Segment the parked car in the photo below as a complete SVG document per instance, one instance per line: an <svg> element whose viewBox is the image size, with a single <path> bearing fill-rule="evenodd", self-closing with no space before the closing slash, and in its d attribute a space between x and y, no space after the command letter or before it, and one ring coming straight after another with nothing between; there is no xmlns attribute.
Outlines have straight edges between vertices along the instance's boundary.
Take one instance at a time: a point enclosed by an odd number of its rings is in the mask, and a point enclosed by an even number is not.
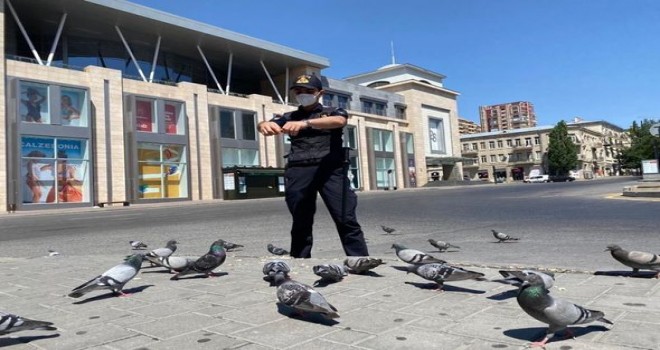
<svg viewBox="0 0 660 350"><path fill-rule="evenodd" d="M576 180L576 178L574 176L570 175L558 175L556 176L550 176L549 180L552 182L571 182Z"/></svg>
<svg viewBox="0 0 660 350"><path fill-rule="evenodd" d="M527 182L532 183L546 183L550 181L549 179L549 175L537 175L533 176L530 176Z"/></svg>

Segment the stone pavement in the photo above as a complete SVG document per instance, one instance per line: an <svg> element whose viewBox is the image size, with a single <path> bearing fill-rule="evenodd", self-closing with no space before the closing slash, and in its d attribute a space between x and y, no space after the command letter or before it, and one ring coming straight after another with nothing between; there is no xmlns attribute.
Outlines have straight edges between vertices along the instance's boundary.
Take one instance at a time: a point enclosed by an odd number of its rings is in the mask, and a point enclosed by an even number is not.
<svg viewBox="0 0 660 350"><path fill-rule="evenodd" d="M111 297L107 292L93 292L80 299L66 297L71 289L120 262L123 256L61 256L18 259L0 258L0 310L35 319L52 321L59 328L58 332L36 331L22 332L0 337L0 348L21 349L137 349L141 350L176 349L283 349L287 348L334 349L521 349L531 340L537 340L545 332L545 326L524 313L515 300L515 287L493 281L500 277L495 268L467 267L485 273L487 281L466 281L447 283L443 293L429 288L429 282L391 267L405 265L392 255L383 257L388 263L375 269L373 275L350 275L340 282L317 288L340 311L339 323L327 322L315 317L291 318L287 309L277 307L275 289L262 280L262 265L274 256L244 256L238 251L229 253L226 263L218 270L227 274L216 278L193 278L169 281L170 275L159 268L144 268L125 288L134 295L125 298ZM660 282L656 279L597 275L582 273L559 273L552 294L605 313L615 324L609 329L598 323L575 327L576 339L556 340L548 344L547 349L660 349ZM317 263L340 262L326 259L294 260L284 258L291 264L294 279L311 285L317 278L310 270Z"/></svg>

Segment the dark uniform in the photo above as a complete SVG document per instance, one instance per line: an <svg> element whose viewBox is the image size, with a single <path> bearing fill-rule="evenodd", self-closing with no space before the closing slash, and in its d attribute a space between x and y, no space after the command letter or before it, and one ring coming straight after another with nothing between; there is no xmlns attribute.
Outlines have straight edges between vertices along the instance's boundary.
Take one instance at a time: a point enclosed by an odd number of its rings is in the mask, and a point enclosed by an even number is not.
<svg viewBox="0 0 660 350"><path fill-rule="evenodd" d="M291 150L287 157L288 162L285 173L285 196L288 207L293 217L291 233L292 238L290 256L298 258L310 258L313 241L312 230L316 205L317 193L319 193L330 213L338 231L346 256L369 256L361 227L357 221L356 215L357 197L350 187L344 164L345 159L342 138L342 128L326 130L308 128L300 131L296 136L289 136L291 140ZM328 107L317 104L313 110L307 110L302 107L275 120L280 125L284 125L288 120L300 121L328 116L341 116L348 119L348 113L343 109Z"/></svg>

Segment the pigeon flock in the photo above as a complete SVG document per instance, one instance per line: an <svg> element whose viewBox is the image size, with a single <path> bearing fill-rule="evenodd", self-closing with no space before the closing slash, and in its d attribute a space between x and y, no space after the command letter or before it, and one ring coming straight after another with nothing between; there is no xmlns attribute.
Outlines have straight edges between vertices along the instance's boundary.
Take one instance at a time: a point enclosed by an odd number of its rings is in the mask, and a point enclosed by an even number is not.
<svg viewBox="0 0 660 350"><path fill-rule="evenodd" d="M130 296L122 290L125 285L138 275L145 260L153 266L164 268L175 275L169 279L176 281L181 277L194 274L209 277L219 276L214 271L224 263L227 257L227 252L244 246L220 239L213 242L208 251L197 259L173 255L177 249L177 240L169 240L164 247L130 255L122 262L75 288L67 295L72 298L79 298L96 290L108 290L120 297ZM596 322L612 325L602 311L590 310L571 302L553 297L550 292L555 280L553 273L524 270L499 270L504 279L499 281L517 286L517 301L522 310L535 319L548 325L547 332L541 340L529 345L543 347L557 332L564 331L568 336L573 334L568 326ZM311 286L292 279L290 266L283 260L274 259L266 262L263 267L264 280L276 287L276 296L280 305L292 309L291 315L303 317L308 314L318 314L327 319L339 319L339 311L320 293ZM422 251L395 242L391 247L398 259L407 264L405 267L393 266L395 269L415 274L423 279L434 282L436 289L441 292L445 283L468 280L485 280L483 273L472 271L456 266ZM349 256L344 259L343 264L332 263L313 265L312 270L320 279L313 284L317 287L329 283L339 283L352 274L381 276L371 270L387 263L381 259L367 256ZM655 278L660 278L660 257L656 254L637 251L628 251L613 243L604 251L609 251L614 259L631 268L634 276L642 269L656 272ZM0 336L26 330L58 330L51 322L33 320L0 311ZM447 242L430 239L427 241L440 252L461 248ZM491 230L498 243L521 239L495 230ZM288 255L287 251L269 243L265 250L274 255ZM144 250L148 247L143 241L131 240L130 245L132 250ZM389 234L396 230L383 226L383 230Z"/></svg>

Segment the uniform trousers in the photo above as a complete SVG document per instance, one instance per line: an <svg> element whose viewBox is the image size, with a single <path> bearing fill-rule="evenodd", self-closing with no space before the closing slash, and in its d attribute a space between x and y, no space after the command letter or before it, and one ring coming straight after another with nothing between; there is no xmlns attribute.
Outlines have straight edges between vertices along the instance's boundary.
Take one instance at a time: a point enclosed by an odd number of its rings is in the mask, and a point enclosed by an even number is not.
<svg viewBox="0 0 660 350"><path fill-rule="evenodd" d="M285 172L285 197L288 208L293 218L290 255L296 258L310 258L313 241L313 226L316 207L317 193L320 194L336 226L346 256L369 256L363 233L356 217L357 197L351 188L344 169L341 165L319 164L321 165L288 166Z"/></svg>

